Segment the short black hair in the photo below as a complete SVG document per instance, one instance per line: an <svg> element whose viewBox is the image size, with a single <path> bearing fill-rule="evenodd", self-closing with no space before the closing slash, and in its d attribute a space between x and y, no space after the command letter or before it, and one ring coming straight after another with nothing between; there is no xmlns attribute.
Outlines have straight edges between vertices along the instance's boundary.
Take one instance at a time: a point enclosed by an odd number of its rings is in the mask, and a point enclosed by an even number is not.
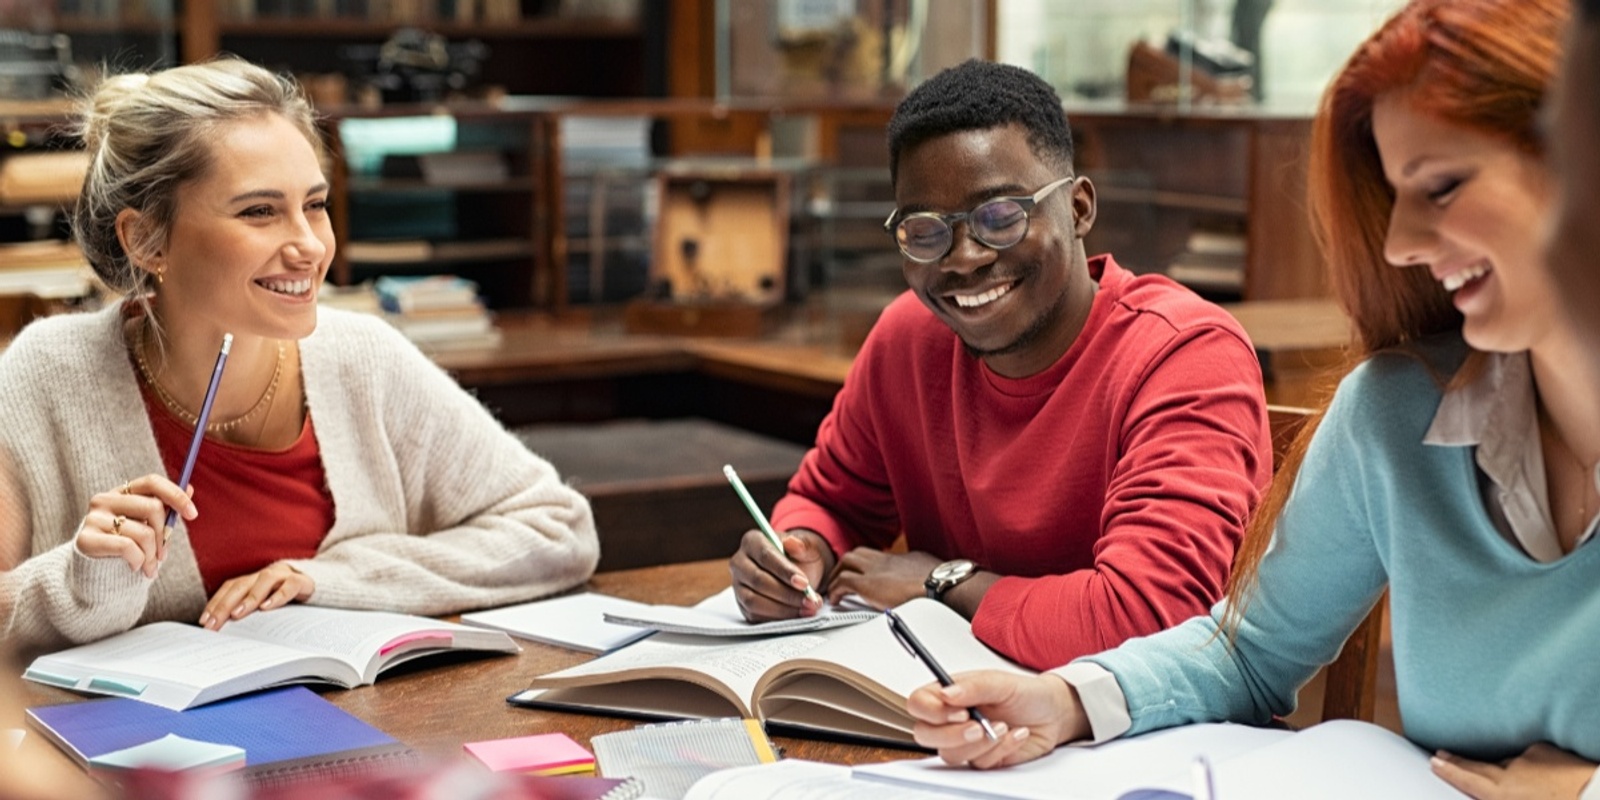
<svg viewBox="0 0 1600 800"><path fill-rule="evenodd" d="M906 149L947 134L1019 124L1027 130L1027 140L1037 156L1058 163L1054 165L1070 171L1074 153L1070 128L1058 94L1050 84L1025 68L973 59L941 71L914 89L899 104L888 126L891 181L896 182L899 157Z"/></svg>

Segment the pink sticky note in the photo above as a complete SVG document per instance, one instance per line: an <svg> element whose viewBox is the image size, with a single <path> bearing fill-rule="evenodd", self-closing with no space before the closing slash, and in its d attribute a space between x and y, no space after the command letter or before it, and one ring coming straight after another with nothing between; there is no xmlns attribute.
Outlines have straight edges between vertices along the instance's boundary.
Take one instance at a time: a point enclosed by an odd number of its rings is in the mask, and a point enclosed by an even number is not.
<svg viewBox="0 0 1600 800"><path fill-rule="evenodd" d="M449 647L453 641L453 637L449 633L431 632L417 632L401 636L386 643L380 649L380 655L385 656L398 649L407 646L430 647Z"/></svg>
<svg viewBox="0 0 1600 800"><path fill-rule="evenodd" d="M463 746L465 751L494 771L541 772L594 765L594 755L564 733L549 733L537 735L468 743Z"/></svg>

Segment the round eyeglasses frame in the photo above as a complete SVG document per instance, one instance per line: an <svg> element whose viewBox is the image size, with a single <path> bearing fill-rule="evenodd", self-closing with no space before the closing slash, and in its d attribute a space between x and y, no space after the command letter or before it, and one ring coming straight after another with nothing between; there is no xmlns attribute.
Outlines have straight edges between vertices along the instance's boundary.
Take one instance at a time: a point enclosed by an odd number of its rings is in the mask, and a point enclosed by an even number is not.
<svg viewBox="0 0 1600 800"><path fill-rule="evenodd" d="M1002 250L1016 245L1026 238L1031 222L1031 211L1058 188L1074 181L1076 176L1066 176L1046 185L1030 196L995 197L985 201L968 212L941 214L934 212L918 212L899 217L900 212L897 208L884 222L883 227L895 240L900 251L907 259L919 263L935 263L946 257L954 247L954 225L964 220L983 219L981 212L997 204L1013 204L1019 207L1023 215L1021 230L1011 241L999 241L986 238L980 226L968 223L968 235L980 244L995 250ZM908 247L905 226L909 220L935 220L943 224L946 241L936 256L921 256L914 254Z"/></svg>

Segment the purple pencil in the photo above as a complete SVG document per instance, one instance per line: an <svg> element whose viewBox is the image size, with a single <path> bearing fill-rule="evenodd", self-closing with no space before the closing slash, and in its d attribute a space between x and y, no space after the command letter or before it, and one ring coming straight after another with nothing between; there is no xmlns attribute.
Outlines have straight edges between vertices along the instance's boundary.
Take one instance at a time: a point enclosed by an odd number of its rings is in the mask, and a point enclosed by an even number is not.
<svg viewBox="0 0 1600 800"><path fill-rule="evenodd" d="M233 339L231 333L226 333L224 337L218 357L197 420L182 472L178 482L179 487L187 490L219 385ZM177 509L169 509L165 524L166 531L169 533L177 518Z"/></svg>

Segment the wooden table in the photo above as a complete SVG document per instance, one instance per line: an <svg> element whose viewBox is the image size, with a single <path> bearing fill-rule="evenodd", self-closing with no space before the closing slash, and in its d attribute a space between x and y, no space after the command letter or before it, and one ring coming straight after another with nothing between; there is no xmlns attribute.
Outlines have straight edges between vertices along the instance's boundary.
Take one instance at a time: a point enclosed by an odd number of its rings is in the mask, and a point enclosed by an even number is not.
<svg viewBox="0 0 1600 800"><path fill-rule="evenodd" d="M632 728L638 722L625 719L509 706L503 699L527 687L532 677L578 664L592 657L587 654L522 640L523 652L515 656L472 656L446 664L435 658L397 668L379 679L374 686L328 691L324 696L343 709L381 729L427 756L454 757L465 742L560 731L585 744L596 734ZM706 561L596 574L588 585L593 590L640 601L689 605L729 585L730 579L726 560ZM916 751L782 737L773 737L787 756L837 763L857 764L923 756ZM25 681L22 701L29 707L84 699L80 694ZM23 757L69 763L67 757L32 730L24 741Z"/></svg>

